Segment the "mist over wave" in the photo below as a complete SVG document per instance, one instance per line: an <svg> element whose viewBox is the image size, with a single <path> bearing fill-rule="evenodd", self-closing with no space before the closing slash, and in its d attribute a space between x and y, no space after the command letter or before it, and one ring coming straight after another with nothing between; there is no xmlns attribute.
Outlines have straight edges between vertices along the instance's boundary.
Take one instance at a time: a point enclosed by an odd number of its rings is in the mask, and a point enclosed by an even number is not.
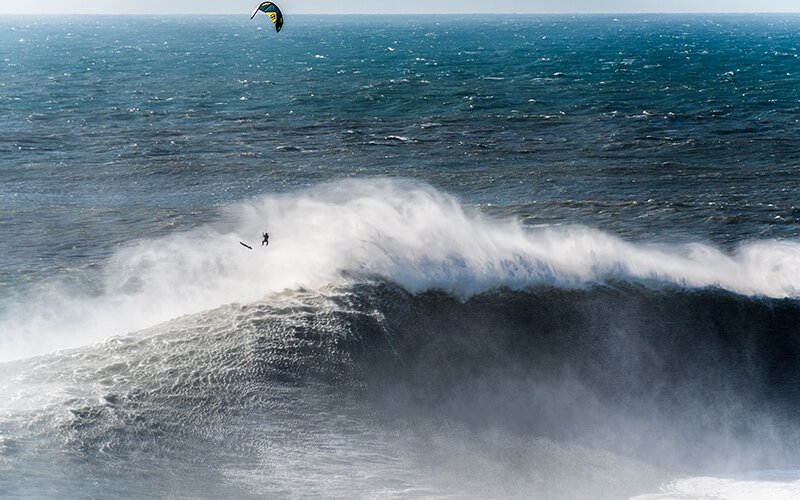
<svg viewBox="0 0 800 500"><path fill-rule="evenodd" d="M316 498L419 497L444 496L489 498L616 499L656 491L659 484L680 476L784 468L796 465L800 434L797 423L800 344L796 333L800 309L795 300L750 298L716 289L663 291L625 283L574 289L539 286L524 291L493 290L464 299L438 290L412 293L393 283L380 280L273 294L248 304L228 304L79 349L0 364L0 486L16 498L43 491L81 491L116 497L132 490L148 495L256 498L281 496L301 483L304 496Z"/></svg>
<svg viewBox="0 0 800 500"><path fill-rule="evenodd" d="M543 285L572 288L614 281L695 288L714 287L749 296L796 297L800 288L800 243L794 240L745 242L731 255L706 244L656 245L626 241L607 233L581 226L526 227L514 219L493 219L459 203L457 199L419 182L405 180L369 179L336 182L289 194L266 196L226 207L217 223L161 238L136 242L118 251L97 276L88 273L80 283L47 283L28 291L7 306L0 319L2 361L84 344L127 332L136 331L185 314L191 314L233 302L250 302L286 289L311 289L374 277L394 282L413 292L439 289L463 298L499 287L522 289ZM264 228L272 234L270 247L258 247L258 236ZM251 252L238 244L243 240L255 247Z"/></svg>

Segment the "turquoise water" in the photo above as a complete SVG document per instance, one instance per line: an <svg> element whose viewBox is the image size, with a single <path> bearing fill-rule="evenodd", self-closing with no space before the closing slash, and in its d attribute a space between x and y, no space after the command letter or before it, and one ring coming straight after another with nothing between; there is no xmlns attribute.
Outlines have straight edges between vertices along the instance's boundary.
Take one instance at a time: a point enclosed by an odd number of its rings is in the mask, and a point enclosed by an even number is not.
<svg viewBox="0 0 800 500"><path fill-rule="evenodd" d="M795 178L800 158L800 16L635 16L443 16L291 17L280 33L245 17L0 17L0 452L0 488L11 497L78 496L90 482L94 496L163 495L266 497L467 497L616 498L649 493L677 477L768 468L797 469L797 423L790 416L797 407L800 190ZM257 247L264 229L271 232L270 247Z"/></svg>

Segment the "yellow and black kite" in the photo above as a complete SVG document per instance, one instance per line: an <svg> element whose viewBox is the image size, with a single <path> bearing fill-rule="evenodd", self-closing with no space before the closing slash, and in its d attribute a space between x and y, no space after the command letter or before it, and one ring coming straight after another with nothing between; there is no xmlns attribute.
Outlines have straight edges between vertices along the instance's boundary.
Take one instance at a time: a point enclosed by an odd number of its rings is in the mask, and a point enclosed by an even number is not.
<svg viewBox="0 0 800 500"><path fill-rule="evenodd" d="M279 8L274 3L270 2L262 2L253 12L251 16L251 20L255 17L258 12L261 11L265 13L271 20L274 24L276 29L276 33L280 31L283 25L283 17L281 12Z"/></svg>

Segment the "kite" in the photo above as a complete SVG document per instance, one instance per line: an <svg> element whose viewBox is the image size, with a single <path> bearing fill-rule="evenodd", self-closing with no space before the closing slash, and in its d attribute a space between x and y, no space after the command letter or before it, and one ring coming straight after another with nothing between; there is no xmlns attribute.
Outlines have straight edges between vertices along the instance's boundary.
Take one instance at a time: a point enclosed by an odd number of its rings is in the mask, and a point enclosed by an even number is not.
<svg viewBox="0 0 800 500"><path fill-rule="evenodd" d="M253 12L251 16L251 20L255 17L258 12L261 11L265 13L275 25L276 32L280 32L283 25L283 17L281 12L279 8L274 3L270 2L262 2Z"/></svg>

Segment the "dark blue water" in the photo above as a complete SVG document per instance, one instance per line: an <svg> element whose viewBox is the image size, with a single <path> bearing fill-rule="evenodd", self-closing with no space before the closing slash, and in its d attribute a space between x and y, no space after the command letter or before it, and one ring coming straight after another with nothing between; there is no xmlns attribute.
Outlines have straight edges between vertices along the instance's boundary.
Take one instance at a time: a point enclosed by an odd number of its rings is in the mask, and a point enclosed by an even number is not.
<svg viewBox="0 0 800 500"><path fill-rule="evenodd" d="M99 496L282 497L432 497L619 498L651 493L673 478L800 469L796 452L800 370L800 189L794 178L800 163L800 16L447 16L291 17L281 32L244 17L0 17L0 361L0 495L29 498L91 494ZM716 495L691 482L665 485L665 495ZM270 247L258 247L262 230L271 232ZM761 483L753 495L771 496Z"/></svg>

